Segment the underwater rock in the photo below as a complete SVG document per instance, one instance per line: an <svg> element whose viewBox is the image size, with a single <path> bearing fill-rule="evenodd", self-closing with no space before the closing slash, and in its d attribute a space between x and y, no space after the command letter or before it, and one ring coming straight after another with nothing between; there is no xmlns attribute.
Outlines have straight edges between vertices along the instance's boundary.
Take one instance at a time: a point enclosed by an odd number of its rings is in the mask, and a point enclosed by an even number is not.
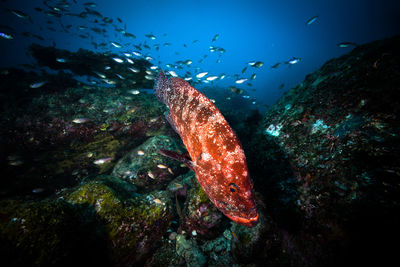
<svg viewBox="0 0 400 267"><path fill-rule="evenodd" d="M158 243L166 232L172 216L171 201L167 194L161 191L157 192L153 192L146 195L140 195L134 194L135 188L134 186L117 178L108 176L103 176L98 179L91 180L83 184L70 193L65 195L65 199L71 204L85 207L88 216L95 216L102 223L107 230L110 250L109 254L113 262L120 266L126 266L134 264L143 264L152 251L160 244ZM136 199L131 197L137 195Z"/></svg>
<svg viewBox="0 0 400 267"><path fill-rule="evenodd" d="M194 239L186 239L184 235L177 235L176 240L176 253L180 256L184 258L187 266L205 266L206 262L206 258L203 254L201 250Z"/></svg>
<svg viewBox="0 0 400 267"><path fill-rule="evenodd" d="M81 206L73 205L61 199L37 201L5 200L0 200L0 252L3 266L60 266L93 265L102 266L112 264L108 257L107 231L102 224L93 215L85 216L86 215Z"/></svg>
<svg viewBox="0 0 400 267"><path fill-rule="evenodd" d="M132 65L128 62L120 63L114 62L113 58L119 57L117 54L96 53L82 48L75 52L71 52L66 50L43 46L36 44L32 44L28 49L40 66L46 66L55 70L69 70L75 74L80 75L85 75L97 78L102 78L108 82L112 81L117 87L128 88L153 88L153 81L146 79L145 76L147 75L146 70L153 64L143 59L132 59L138 72L133 72L128 68ZM106 67L110 67L113 71L111 73L105 71Z"/></svg>
<svg viewBox="0 0 400 267"><path fill-rule="evenodd" d="M282 184L283 194L297 191L297 200L289 199L293 206L297 204L297 217L288 218L297 229L290 229L290 248L285 249L297 260L298 264L332 266L368 263L383 264L396 253L386 240L389 236L398 238L400 233L398 229L400 205L399 199L400 189L397 182L400 175L399 163L400 153L400 107L395 99L400 99L400 36L359 46L348 54L327 62L317 71L307 76L304 82L288 91L266 114L264 130L268 140L273 142L275 147L270 150L282 150L290 164L297 181Z"/></svg>
<svg viewBox="0 0 400 267"><path fill-rule="evenodd" d="M172 135L174 131L168 127L163 115L165 109L152 94L142 93L135 95L130 94L126 89L116 88L108 88L85 84L75 81L70 74L60 75L51 75L45 72L38 74L21 70L7 69L7 75L1 75L0 84L5 93L0 95L1 113L0 143L4 156L0 162L2 169L13 179L2 179L0 195L11 195L16 194L23 195L32 194L32 190L36 188L45 188L43 195L49 195L55 191L64 187L76 185L83 176L111 172L117 160L130 150L142 143L151 136L161 134ZM48 81L39 88L31 88L30 85L42 81Z"/></svg>
<svg viewBox="0 0 400 267"><path fill-rule="evenodd" d="M202 250L208 257L207 266L237 266L235 261L231 254L231 248L232 236L230 230L225 230L221 236L212 240L206 242L201 246Z"/></svg>
<svg viewBox="0 0 400 267"><path fill-rule="evenodd" d="M162 244L151 256L146 262L144 266L146 267L161 266L181 266L183 265L184 259L177 254L176 251L176 247L175 243L170 241L162 240Z"/></svg>
<svg viewBox="0 0 400 267"><path fill-rule="evenodd" d="M160 154L158 149L163 149L175 151L179 151L180 149L177 143L173 138L161 135L158 135L150 138L145 142L128 153L118 161L113 170L112 175L118 177L135 185L141 190L147 191L151 190L160 189L166 186L172 178L184 170L180 165L180 163L174 160Z"/></svg>
<svg viewBox="0 0 400 267"><path fill-rule="evenodd" d="M185 175L184 182L180 184L186 184L190 183L187 193L182 212L180 227L180 232L184 231L192 236L194 232L196 238L205 239L212 239L220 235L223 231L221 223L224 217L222 213L218 210L208 197L198 182L193 171ZM176 198L176 205L179 205L179 198Z"/></svg>

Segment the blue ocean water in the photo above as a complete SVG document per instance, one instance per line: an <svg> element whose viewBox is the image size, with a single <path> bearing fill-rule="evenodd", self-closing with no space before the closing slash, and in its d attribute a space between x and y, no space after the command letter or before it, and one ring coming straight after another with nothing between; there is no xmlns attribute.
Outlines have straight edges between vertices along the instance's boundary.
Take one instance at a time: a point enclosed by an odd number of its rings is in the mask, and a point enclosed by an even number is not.
<svg viewBox="0 0 400 267"><path fill-rule="evenodd" d="M202 72L208 72L208 76L219 76L217 80L213 81L213 86L236 86L247 91L252 100L270 105L276 101L285 91L303 80L305 75L317 69L327 60L349 52L354 46L339 47L338 43L347 42L361 44L399 34L400 19L398 15L400 8L400 1L388 0L319 1L315 0L303 1L290 0L286 1L173 1L153 0L126 1L120 0L108 1L104 0L91 2L85 1L2 1L1 6L0 32L15 35L13 40L0 39L0 66L7 67L34 61L26 52L27 46L32 42L75 51L80 48L84 48L99 52L111 51L120 54L138 49L132 45L141 46L143 55L152 57L151 63L167 71L174 70L179 77L190 77ZM183 65L182 69L167 68L167 64L190 60L193 64ZM86 9L99 12L82 17L75 16ZM247 63L259 61L264 63L261 68L252 67ZM227 52L210 52L210 46L222 48ZM20 10L30 18L22 18L11 11ZM302 59L296 64L284 64L294 58ZM234 83L239 78L244 78L249 80L239 85ZM134 34L136 38L126 37L123 31ZM104 23L104 17L112 18L112 23ZM118 42L123 46L117 49L111 42ZM93 43L106 43L103 47L94 46ZM270 68L277 63L282 63L276 68ZM42 41L31 34L43 37ZM225 79L219 80L222 74L226 75ZM156 39L147 38L151 33ZM256 74L255 80L251 80L252 74Z"/></svg>

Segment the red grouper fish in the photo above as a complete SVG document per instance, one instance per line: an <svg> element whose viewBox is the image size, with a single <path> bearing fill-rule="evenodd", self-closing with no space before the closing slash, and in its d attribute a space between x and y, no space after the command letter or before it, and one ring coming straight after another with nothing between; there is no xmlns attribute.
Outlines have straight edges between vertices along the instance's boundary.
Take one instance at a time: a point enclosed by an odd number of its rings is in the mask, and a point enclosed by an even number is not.
<svg viewBox="0 0 400 267"><path fill-rule="evenodd" d="M180 136L191 158L171 151L159 150L162 154L185 162L196 174L197 180L215 206L230 219L236 223L251 227L257 225L259 216L257 212L256 205L252 192L253 185L250 179L244 152L236 135L218 109L208 98L182 79L178 78L167 79L166 75L161 71L158 76L154 88L156 96L170 109L166 117L170 124Z"/></svg>

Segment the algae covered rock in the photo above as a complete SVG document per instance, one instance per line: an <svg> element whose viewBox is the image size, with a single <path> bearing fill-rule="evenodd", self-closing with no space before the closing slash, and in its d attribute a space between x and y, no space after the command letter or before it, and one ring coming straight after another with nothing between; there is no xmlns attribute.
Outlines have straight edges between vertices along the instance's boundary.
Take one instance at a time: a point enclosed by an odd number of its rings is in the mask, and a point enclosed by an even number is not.
<svg viewBox="0 0 400 267"><path fill-rule="evenodd" d="M205 257L194 239L188 239L183 235L177 235L176 240L176 251L178 255L184 258L187 266L205 266L206 262L206 257Z"/></svg>
<svg viewBox="0 0 400 267"><path fill-rule="evenodd" d="M184 260L176 253L176 247L175 243L170 240L162 240L162 244L151 256L146 262L144 266L148 267L159 266L181 266L180 263L182 264Z"/></svg>
<svg viewBox="0 0 400 267"><path fill-rule="evenodd" d="M266 234L269 229L269 222L263 213L263 210L259 210L259 222L256 226L251 228L247 227L234 223L233 222L230 230L232 237L232 252L235 256L238 262L245 263L250 263L255 261L255 259L266 256L266 254L262 253L265 248L266 242L272 236Z"/></svg>
<svg viewBox="0 0 400 267"><path fill-rule="evenodd" d="M398 179L400 175L400 136L400 110L398 102L392 100L400 98L400 49L400 36L356 47L351 53L326 62L318 71L308 75L303 82L286 93L270 110L266 115L264 129L268 139L274 141L276 147L286 154L296 182L286 183L283 192L296 192L296 199L292 199L292 206L297 205L299 216L285 219L298 227L290 230L288 241L284 244L286 248L297 260L298 264L311 265L325 265L333 266L369 263L383 265L382 261L392 258L396 253L387 238L393 236L396 240L400 235L398 214L400 210Z"/></svg>
<svg viewBox="0 0 400 267"><path fill-rule="evenodd" d="M162 149L176 151L180 151L180 148L173 138L161 135L158 135L150 138L145 142L128 153L116 164L112 173L114 176L119 177L137 186L139 190L148 191L162 188L178 173L184 170L180 165L180 163L160 154L158 149Z"/></svg>
<svg viewBox="0 0 400 267"><path fill-rule="evenodd" d="M196 238L203 238L210 239L215 237L222 233L222 225L223 215L215 206L208 197L198 182L193 172L189 172L185 177L183 184L190 182L190 188L187 192L187 196L185 200L183 212L181 220L180 229L190 234L195 233Z"/></svg>
<svg viewBox="0 0 400 267"><path fill-rule="evenodd" d="M25 202L16 200L2 200L0 203L0 251L3 266L65 266L110 264L107 254L108 244L107 245L106 231L94 216L84 216L84 210L79 206L73 205L61 199L57 200L45 200L36 202L32 201Z"/></svg>
<svg viewBox="0 0 400 267"><path fill-rule="evenodd" d="M234 258L232 256L231 247L232 249L231 243L233 238L231 233L229 230L225 230L221 236L212 240L205 242L201 247L204 253L208 255L208 259L207 266L239 266L235 262Z"/></svg>
<svg viewBox="0 0 400 267"><path fill-rule="evenodd" d="M77 187L73 192L66 196L67 201L72 204L84 206L89 216L95 216L99 221L103 222L106 230L110 248L110 258L118 265L127 265L143 263L152 251L157 247L157 243L166 232L170 223L171 215L171 204L168 195L164 192L155 192L133 198L134 194L129 197L129 190L134 191L133 185L113 177L103 177L99 180L92 180Z"/></svg>

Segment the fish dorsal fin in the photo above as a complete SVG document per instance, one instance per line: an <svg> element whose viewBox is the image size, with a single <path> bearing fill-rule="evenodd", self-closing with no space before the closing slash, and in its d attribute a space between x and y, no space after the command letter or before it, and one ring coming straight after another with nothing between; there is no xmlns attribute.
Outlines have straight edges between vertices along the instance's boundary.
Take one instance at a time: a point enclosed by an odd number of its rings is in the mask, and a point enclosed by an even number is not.
<svg viewBox="0 0 400 267"><path fill-rule="evenodd" d="M187 154L189 153L180 154L180 153L168 150L160 149L159 152L163 155L182 162L189 168L193 171L195 172L195 165L193 161L191 160L189 155Z"/></svg>

